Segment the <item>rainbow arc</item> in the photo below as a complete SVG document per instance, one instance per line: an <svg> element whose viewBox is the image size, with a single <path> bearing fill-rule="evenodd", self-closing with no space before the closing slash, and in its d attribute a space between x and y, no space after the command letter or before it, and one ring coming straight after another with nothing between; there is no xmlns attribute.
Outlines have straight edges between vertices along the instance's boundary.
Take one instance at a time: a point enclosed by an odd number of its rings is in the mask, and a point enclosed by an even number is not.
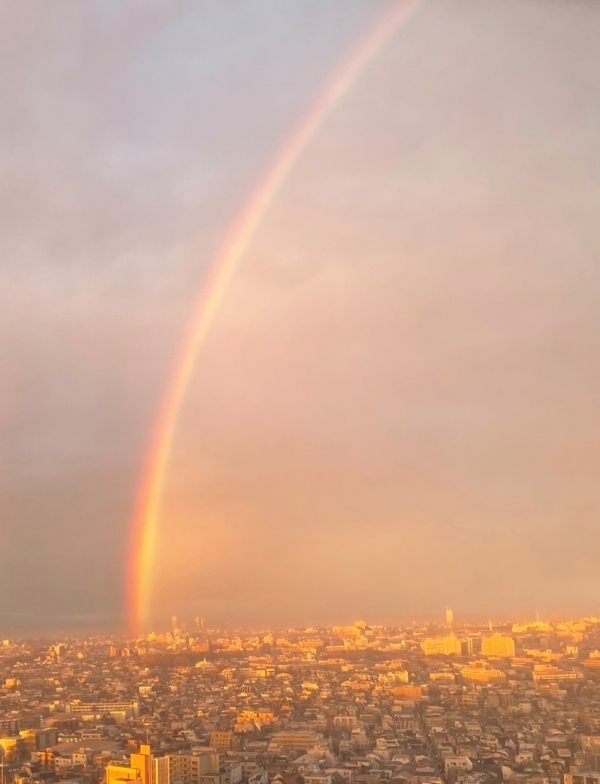
<svg viewBox="0 0 600 784"><path fill-rule="evenodd" d="M345 60L329 81L301 122L288 137L247 204L233 224L221 249L214 261L211 274L200 296L189 323L153 429L153 434L147 453L132 524L128 578L128 617L132 631L141 631L148 619L151 599L153 562L169 459L180 413L199 354L239 265L282 184L322 125L327 116L349 90L362 71L376 56L421 0L400 0L387 9L360 44Z"/></svg>

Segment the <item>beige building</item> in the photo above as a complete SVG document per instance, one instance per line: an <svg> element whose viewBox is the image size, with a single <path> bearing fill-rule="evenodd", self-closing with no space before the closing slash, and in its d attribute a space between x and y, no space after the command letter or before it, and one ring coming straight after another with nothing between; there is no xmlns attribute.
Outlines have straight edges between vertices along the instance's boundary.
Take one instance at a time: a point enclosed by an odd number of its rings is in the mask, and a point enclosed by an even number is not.
<svg viewBox="0 0 600 784"><path fill-rule="evenodd" d="M163 757L154 758L153 763L154 780L151 784L200 784L205 776L219 775L220 769L219 754L213 751L208 751L195 754L187 754L167 755Z"/></svg>
<svg viewBox="0 0 600 784"><path fill-rule="evenodd" d="M447 777L450 771L468 771L473 767L469 758L465 756L449 755L444 756L444 772Z"/></svg>
<svg viewBox="0 0 600 784"><path fill-rule="evenodd" d="M225 752L230 751L234 748L235 742L235 737L234 733L230 731L224 732L212 732L210 736L210 746L220 752Z"/></svg>
<svg viewBox="0 0 600 784"><path fill-rule="evenodd" d="M358 726L359 722L357 717L352 715L351 716L345 715L339 715L335 716L333 722L335 727L343 729L350 730Z"/></svg>
<svg viewBox="0 0 600 784"><path fill-rule="evenodd" d="M300 730L296 731L283 731L275 733L272 737L271 742L271 746L286 750L307 751L320 744L323 740L323 736L312 730Z"/></svg>
<svg viewBox="0 0 600 784"><path fill-rule="evenodd" d="M585 773L578 774L564 773L564 784L600 784L600 772L587 772Z"/></svg>

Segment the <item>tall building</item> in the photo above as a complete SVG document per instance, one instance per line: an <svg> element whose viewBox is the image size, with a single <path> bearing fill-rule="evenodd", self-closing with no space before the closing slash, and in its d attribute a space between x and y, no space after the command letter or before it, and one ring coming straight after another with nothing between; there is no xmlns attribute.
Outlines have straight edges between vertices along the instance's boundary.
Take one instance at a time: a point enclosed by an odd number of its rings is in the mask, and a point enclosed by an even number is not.
<svg viewBox="0 0 600 784"><path fill-rule="evenodd" d="M201 617L195 617L194 621L195 625L195 630L201 633L203 635L206 631L205 619Z"/></svg>
<svg viewBox="0 0 600 784"><path fill-rule="evenodd" d="M123 782L136 782L136 784L152 784L152 758L150 746L141 744L139 753L132 753L130 757L130 765L108 765L106 769L106 784L123 784Z"/></svg>
<svg viewBox="0 0 600 784"><path fill-rule="evenodd" d="M452 609L448 608L447 607L445 616L446 618L446 626L453 627L454 625L454 613Z"/></svg>
<svg viewBox="0 0 600 784"><path fill-rule="evenodd" d="M513 638L507 635L495 634L487 637L482 640L481 653L485 656L491 656L505 658L511 658L515 656L515 642Z"/></svg>
<svg viewBox="0 0 600 784"><path fill-rule="evenodd" d="M170 773L169 756L161 756L153 759L152 763L153 779L153 784L170 784Z"/></svg>
<svg viewBox="0 0 600 784"><path fill-rule="evenodd" d="M171 630L173 634L182 627L180 627L180 626L178 617L174 615L174 616L171 617Z"/></svg>

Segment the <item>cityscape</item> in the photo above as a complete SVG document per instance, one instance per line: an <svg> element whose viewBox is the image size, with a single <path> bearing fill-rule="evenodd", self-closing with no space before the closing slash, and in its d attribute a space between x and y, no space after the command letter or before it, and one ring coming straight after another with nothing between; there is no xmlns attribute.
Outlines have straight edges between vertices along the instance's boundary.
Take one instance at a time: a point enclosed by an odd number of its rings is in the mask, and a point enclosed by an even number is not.
<svg viewBox="0 0 600 784"><path fill-rule="evenodd" d="M600 0L0 0L0 784L600 784Z"/></svg>
<svg viewBox="0 0 600 784"><path fill-rule="evenodd" d="M222 632L208 627L205 618L182 619L172 616L170 629L133 638L97 637L50 640L3 641L0 653L0 719L3 784L35 784L59 781L71 784L481 784L598 784L600 780L600 618L548 622L542 620L497 624L465 624L448 608L441 623L403 627L371 626L364 622L326 628Z"/></svg>

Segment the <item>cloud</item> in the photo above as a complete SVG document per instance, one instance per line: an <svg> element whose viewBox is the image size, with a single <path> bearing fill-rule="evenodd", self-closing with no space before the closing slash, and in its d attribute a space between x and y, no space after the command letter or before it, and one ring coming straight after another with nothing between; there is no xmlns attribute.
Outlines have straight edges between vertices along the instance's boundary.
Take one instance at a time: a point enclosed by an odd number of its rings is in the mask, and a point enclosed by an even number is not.
<svg viewBox="0 0 600 784"><path fill-rule="evenodd" d="M544 602L564 610L590 607L594 581L581 580L597 535L584 525L597 514L598 279L597 178L598 11L596 4L463 0L450 4L424 4L324 124L275 199L227 295L191 382L170 463L155 570L155 614L198 613L237 622L408 617L435 613L447 604L475 614L529 611ZM219 244L275 152L374 14L371 2L293 3L256 3L55 5L8 3L3 6L2 148L0 334L0 578L7 587L27 573L18 613L37 618L122 618L129 522L150 430L184 330ZM0 617L13 610L6 590L0 592Z"/></svg>

